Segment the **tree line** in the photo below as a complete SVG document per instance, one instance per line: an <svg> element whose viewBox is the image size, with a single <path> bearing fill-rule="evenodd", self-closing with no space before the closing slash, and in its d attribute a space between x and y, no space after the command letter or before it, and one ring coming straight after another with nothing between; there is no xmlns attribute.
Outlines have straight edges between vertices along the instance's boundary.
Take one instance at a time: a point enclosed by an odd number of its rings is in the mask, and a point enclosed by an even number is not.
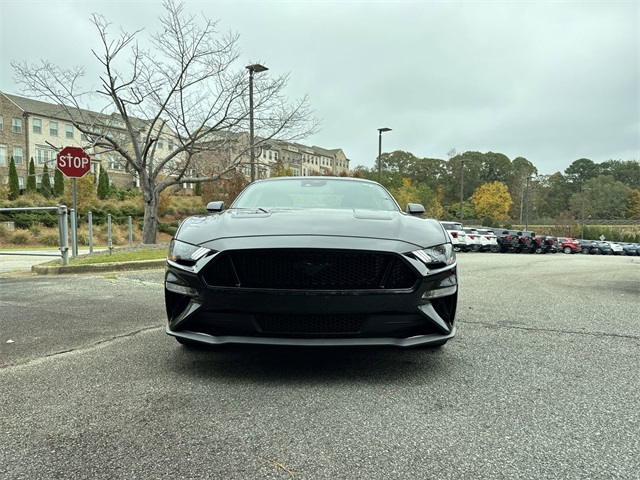
<svg viewBox="0 0 640 480"><path fill-rule="evenodd" d="M381 183L396 197L402 206L409 197L424 204L428 214L436 218L450 220L459 218L462 198L462 218L492 221L523 222L527 219L552 220L559 218L586 218L616 220L629 219L640 220L640 162L633 160L611 160L600 163L584 158L574 161L563 171L548 175L539 175L536 166L522 156L511 160L504 154L492 152L451 152L447 160L417 157L410 152L396 151L382 154L380 160ZM353 175L378 180L378 164L371 168L358 166L353 169Z"/></svg>

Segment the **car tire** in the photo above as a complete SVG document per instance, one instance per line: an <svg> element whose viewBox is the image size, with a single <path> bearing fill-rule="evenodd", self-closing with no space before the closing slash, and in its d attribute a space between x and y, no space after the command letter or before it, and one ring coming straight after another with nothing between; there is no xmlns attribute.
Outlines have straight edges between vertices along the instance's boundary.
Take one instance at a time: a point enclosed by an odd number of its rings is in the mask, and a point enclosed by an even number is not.
<svg viewBox="0 0 640 480"><path fill-rule="evenodd" d="M584 247L583 249L582 247L581 253L584 254L588 254L590 253L590 249L586 247Z"/></svg>
<svg viewBox="0 0 640 480"><path fill-rule="evenodd" d="M474 245L470 247L470 251L473 252L477 252L481 249L480 248L478 245Z"/></svg>
<svg viewBox="0 0 640 480"><path fill-rule="evenodd" d="M499 245L493 245L490 247L490 251L493 253L499 253L501 249Z"/></svg>
<svg viewBox="0 0 640 480"><path fill-rule="evenodd" d="M620 255L624 256L628 255L627 251L625 250L624 250L620 252Z"/></svg>
<svg viewBox="0 0 640 480"><path fill-rule="evenodd" d="M565 246L563 250L565 254L569 254L572 253L572 249L568 246Z"/></svg>

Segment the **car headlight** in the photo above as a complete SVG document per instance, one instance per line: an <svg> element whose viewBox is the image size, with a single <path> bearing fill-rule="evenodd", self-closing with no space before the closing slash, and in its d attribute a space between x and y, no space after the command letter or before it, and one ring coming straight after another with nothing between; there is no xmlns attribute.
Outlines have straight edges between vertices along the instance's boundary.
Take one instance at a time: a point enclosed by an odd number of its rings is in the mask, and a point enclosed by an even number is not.
<svg viewBox="0 0 640 480"><path fill-rule="evenodd" d="M453 249L453 245L449 243L414 251L412 253L414 257L421 261L430 268L441 268L453 264L456 259L455 253Z"/></svg>
<svg viewBox="0 0 640 480"><path fill-rule="evenodd" d="M188 266L192 266L201 258L211 252L211 250L206 248L173 239L170 244L168 258L170 260L177 263Z"/></svg>

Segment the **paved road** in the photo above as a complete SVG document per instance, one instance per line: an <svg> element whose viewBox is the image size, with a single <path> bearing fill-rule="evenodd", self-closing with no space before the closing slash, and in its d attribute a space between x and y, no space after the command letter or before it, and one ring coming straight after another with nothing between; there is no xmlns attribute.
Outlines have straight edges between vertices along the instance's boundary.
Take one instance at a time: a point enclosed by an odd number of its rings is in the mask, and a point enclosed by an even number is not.
<svg viewBox="0 0 640 480"><path fill-rule="evenodd" d="M33 264L34 265L57 260L59 262L61 257L59 250L30 250L20 251L18 256L14 253L17 251L5 250L0 250L0 273L30 271ZM89 253L89 248L77 250L79 255ZM93 250L96 251L105 250L102 248ZM34 255L29 255L29 253L34 253Z"/></svg>
<svg viewBox="0 0 640 480"><path fill-rule="evenodd" d="M380 349L336 349L230 348L188 351L163 333L162 271L113 275L0 278L0 448L0 479L60 478L381 479L637 479L640 468L640 258L568 256L460 254L459 336L439 351Z"/></svg>

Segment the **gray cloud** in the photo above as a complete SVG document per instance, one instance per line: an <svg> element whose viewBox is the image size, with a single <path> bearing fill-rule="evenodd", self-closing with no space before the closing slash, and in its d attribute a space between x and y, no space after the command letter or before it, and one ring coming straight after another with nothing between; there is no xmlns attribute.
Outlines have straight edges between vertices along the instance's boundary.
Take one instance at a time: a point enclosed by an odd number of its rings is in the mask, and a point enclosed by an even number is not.
<svg viewBox="0 0 640 480"><path fill-rule="evenodd" d="M512 159L520 155L530 160L543 174L563 170L576 159L586 157L598 162L610 159L640 160L639 2L614 0L598 2L498 1L433 2L425 1L348 2L264 1L186 1L186 10L220 20L219 29L240 32L240 46L247 63L261 61L275 74L291 73L288 93L293 99L308 93L324 128L306 143L331 148L342 147L354 164L374 165L379 126L394 129L383 136L383 150L407 150L420 157L445 158L449 149L502 152ZM1 0L2 21L0 89L18 95L9 61L46 58L67 66L85 64L94 84L100 69L89 49L98 47L97 36L89 21L90 12L103 13L118 28L156 30L162 2L156 0L129 2L75 1L39 2Z"/></svg>

